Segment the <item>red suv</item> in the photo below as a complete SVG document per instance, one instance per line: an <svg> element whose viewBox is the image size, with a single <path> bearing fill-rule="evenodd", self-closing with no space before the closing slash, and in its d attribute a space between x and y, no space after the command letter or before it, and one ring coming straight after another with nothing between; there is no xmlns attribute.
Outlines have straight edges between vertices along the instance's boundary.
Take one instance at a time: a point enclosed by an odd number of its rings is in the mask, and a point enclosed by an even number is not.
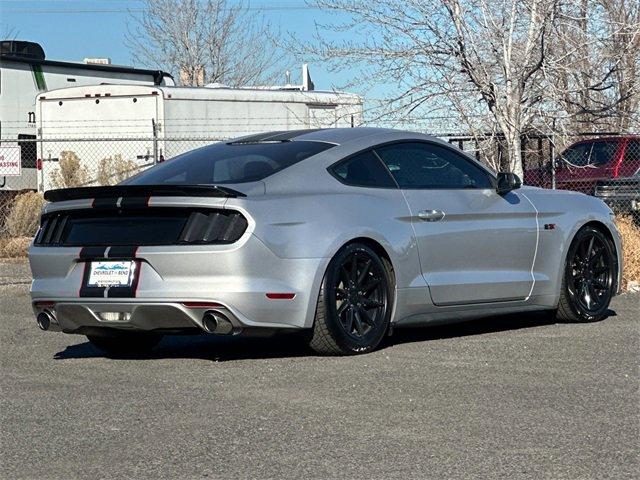
<svg viewBox="0 0 640 480"><path fill-rule="evenodd" d="M585 140L575 143L569 147L554 161L556 180L556 188L579 191L590 195L594 193L595 185L599 181L633 176L640 167L640 137L634 136L620 136ZM552 184L551 167L542 167L524 171L524 182L529 185L551 188Z"/></svg>

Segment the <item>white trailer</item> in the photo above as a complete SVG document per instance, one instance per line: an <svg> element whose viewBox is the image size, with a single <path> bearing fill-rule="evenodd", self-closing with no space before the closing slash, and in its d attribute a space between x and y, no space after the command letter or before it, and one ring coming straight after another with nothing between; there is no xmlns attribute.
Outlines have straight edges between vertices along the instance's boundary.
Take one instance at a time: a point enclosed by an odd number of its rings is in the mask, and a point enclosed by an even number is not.
<svg viewBox="0 0 640 480"><path fill-rule="evenodd" d="M37 100L38 124L42 147L39 156L43 161L39 189L46 190L51 187L50 180L62 152L73 152L88 171L89 182L97 183L99 163L104 159L118 158L136 162L138 168L146 167L202 145L239 136L273 130L285 130L358 126L362 123L363 103L361 96L348 93L313 91L304 91L299 87L235 89L218 86L198 87L147 86L137 85L100 85L60 89L39 95Z"/></svg>
<svg viewBox="0 0 640 480"><path fill-rule="evenodd" d="M73 86L125 83L129 84L158 85L174 85L171 74L157 70L140 69L125 66L111 65L109 61L96 64L97 60L86 59L84 63L52 60L45 58L45 52L39 44L32 42L12 40L0 41L0 139L4 145L17 145L21 147L21 175L13 177L0 176L0 190L36 189L36 145L33 141L37 135L36 127L37 115L35 100L37 95L50 90Z"/></svg>

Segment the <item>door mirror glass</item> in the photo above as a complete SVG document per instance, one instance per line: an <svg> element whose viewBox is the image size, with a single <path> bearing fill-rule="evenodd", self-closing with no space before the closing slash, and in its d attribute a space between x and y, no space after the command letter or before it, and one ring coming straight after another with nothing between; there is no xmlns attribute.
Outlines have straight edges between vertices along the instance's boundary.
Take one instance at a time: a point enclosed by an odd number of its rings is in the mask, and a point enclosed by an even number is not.
<svg viewBox="0 0 640 480"><path fill-rule="evenodd" d="M509 172L499 172L497 178L497 186L496 190L498 194L505 194L513 190L520 188L522 184L521 180L516 174Z"/></svg>
<svg viewBox="0 0 640 480"><path fill-rule="evenodd" d="M556 157L553 161L553 166L556 170L560 170L564 168L565 164L565 162L562 157Z"/></svg>

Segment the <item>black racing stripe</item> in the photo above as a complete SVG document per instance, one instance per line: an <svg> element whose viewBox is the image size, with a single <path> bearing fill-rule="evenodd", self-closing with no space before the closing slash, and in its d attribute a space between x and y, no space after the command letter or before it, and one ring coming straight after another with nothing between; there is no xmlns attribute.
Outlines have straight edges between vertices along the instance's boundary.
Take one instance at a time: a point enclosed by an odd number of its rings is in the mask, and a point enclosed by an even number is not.
<svg viewBox="0 0 640 480"><path fill-rule="evenodd" d="M108 298L134 298L134 290L130 287L110 287L107 293Z"/></svg>
<svg viewBox="0 0 640 480"><path fill-rule="evenodd" d="M91 262L85 262L84 269L81 286L79 291L79 295L81 298L85 298L89 297L94 298L104 298L105 287L88 287L87 284L90 273Z"/></svg>
<svg viewBox="0 0 640 480"><path fill-rule="evenodd" d="M291 140L298 137L321 130L321 129L305 129L301 130L292 130L281 132L277 132L273 135L267 137L262 141L284 141Z"/></svg>
<svg viewBox="0 0 640 480"><path fill-rule="evenodd" d="M230 144L256 143L274 141L288 141L300 136L308 134L322 129L302 129L300 130L274 131L239 138L239 139L230 142Z"/></svg>
<svg viewBox="0 0 640 480"><path fill-rule="evenodd" d="M108 255L109 259L130 259L135 258L136 252L138 248L137 246L114 246L109 249Z"/></svg>
<svg viewBox="0 0 640 480"><path fill-rule="evenodd" d="M103 209L113 209L117 207L118 198L94 198L92 204L92 208Z"/></svg>
<svg viewBox="0 0 640 480"><path fill-rule="evenodd" d="M108 247L103 247L82 247L79 254L79 260L85 260L101 259L105 258L105 253Z"/></svg>
<svg viewBox="0 0 640 480"><path fill-rule="evenodd" d="M120 208L144 208L148 207L149 197L123 197L121 201Z"/></svg>
<svg viewBox="0 0 640 480"><path fill-rule="evenodd" d="M105 287L88 287L84 284L80 291L80 298L86 298L88 297L93 298L104 298Z"/></svg>

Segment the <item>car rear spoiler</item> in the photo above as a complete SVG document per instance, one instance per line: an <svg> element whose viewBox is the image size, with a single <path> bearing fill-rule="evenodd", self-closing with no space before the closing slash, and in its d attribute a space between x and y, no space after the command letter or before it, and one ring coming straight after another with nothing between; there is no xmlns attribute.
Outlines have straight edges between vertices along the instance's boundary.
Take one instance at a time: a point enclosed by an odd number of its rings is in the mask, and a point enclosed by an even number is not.
<svg viewBox="0 0 640 480"><path fill-rule="evenodd" d="M233 189L225 187L212 185L117 185L115 186L81 187L49 190L44 193L45 200L52 202L57 202L71 200L103 198L138 197L164 196L193 197L245 197L246 195Z"/></svg>

